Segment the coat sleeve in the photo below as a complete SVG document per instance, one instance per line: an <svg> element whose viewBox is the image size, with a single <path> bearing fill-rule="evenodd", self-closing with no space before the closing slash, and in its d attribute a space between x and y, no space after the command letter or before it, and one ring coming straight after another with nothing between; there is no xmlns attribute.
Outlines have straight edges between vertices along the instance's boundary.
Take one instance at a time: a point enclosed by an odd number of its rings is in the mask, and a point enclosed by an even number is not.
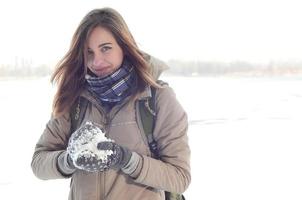
<svg viewBox="0 0 302 200"><path fill-rule="evenodd" d="M169 87L167 86L162 89L158 89L156 99L157 117L153 135L157 143L160 157L160 161L147 156L142 155L142 168L139 174L135 179L136 182L167 191L179 193L183 193L189 185L191 180L190 167L190 149L188 143L188 138L187 134L188 126L188 121L186 113L177 100L174 91Z"/></svg>
<svg viewBox="0 0 302 200"><path fill-rule="evenodd" d="M49 179L68 178L58 171L57 162L58 156L66 150L67 145L69 136L70 124L70 119L69 114L67 114L57 118L51 118L48 122L44 131L36 145L34 153L32 159L31 166L34 174L39 178L45 180Z"/></svg>

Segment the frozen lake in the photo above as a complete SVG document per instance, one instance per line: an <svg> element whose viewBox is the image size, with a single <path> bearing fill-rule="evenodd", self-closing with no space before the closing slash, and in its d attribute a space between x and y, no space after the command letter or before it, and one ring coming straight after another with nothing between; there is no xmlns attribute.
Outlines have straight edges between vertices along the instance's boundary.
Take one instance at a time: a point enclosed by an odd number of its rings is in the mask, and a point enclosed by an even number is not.
<svg viewBox="0 0 302 200"><path fill-rule="evenodd" d="M175 90L178 98L188 113L190 122L189 137L192 154L191 162L192 168L192 183L184 195L190 200L216 200L229 199L236 200L249 199L266 200L271 199L302 200L302 125L302 79L218 78L195 78L164 77ZM69 187L69 180L40 181L32 173L30 164L35 144L42 132L50 116L51 103L54 91L47 78L40 79L11 81L0 81L0 100L1 142L0 149L1 155L0 178L0 199L41 199L42 195L44 200L67 199Z"/></svg>

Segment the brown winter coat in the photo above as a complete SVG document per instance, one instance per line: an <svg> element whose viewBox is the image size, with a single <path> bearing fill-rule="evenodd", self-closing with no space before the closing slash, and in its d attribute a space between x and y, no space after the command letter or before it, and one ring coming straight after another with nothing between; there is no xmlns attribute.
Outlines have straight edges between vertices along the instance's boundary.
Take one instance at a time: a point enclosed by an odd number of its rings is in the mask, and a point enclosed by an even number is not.
<svg viewBox="0 0 302 200"><path fill-rule="evenodd" d="M173 91L168 85L163 88L157 90L156 97L156 102L157 118L154 133L154 137L158 144L161 160L157 160L149 156L151 155L138 113L138 106L137 102L129 101L123 105L115 107L107 114L96 101L87 91L81 95L89 100L89 104L83 122L90 120L106 127L107 136L122 145L139 154L143 157L142 169L137 178L132 178L121 171L109 170L105 172L91 173L80 170L76 170L71 179L69 200L76 200L164 200L164 190L181 193L185 191L189 184L191 179L190 172L190 150L188 144L187 131L188 125L186 113L176 99ZM70 116L67 114L58 118L52 118L47 124L45 129L36 146L32 161L32 170L37 177L45 180L49 179L68 178L60 173L57 166L57 159L60 154L66 150L67 145L70 134ZM146 88L144 92L140 94L139 98L145 98L151 95L150 88Z"/></svg>

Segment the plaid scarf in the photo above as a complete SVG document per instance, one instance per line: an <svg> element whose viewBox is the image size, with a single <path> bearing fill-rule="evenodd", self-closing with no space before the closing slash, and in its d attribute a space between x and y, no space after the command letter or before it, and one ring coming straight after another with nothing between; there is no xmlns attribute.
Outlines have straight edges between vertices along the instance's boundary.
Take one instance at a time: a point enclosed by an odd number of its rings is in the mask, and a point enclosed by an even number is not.
<svg viewBox="0 0 302 200"><path fill-rule="evenodd" d="M103 102L114 103L119 102L129 96L135 88L137 76L133 66L132 66L127 62L123 62L122 66L117 70L111 74L105 77L94 77L87 75L85 77L88 84L88 90L98 97L98 99Z"/></svg>

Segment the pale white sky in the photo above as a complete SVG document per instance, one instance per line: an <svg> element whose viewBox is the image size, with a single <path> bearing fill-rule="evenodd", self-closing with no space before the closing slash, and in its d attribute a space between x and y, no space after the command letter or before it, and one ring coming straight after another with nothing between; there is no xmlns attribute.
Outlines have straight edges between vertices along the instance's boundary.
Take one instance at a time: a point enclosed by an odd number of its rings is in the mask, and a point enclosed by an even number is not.
<svg viewBox="0 0 302 200"><path fill-rule="evenodd" d="M45 0L1 0L0 5L0 22L1 26L0 37L0 63L14 63L16 56L34 60L34 64L47 63L56 63L67 51L73 33L78 24L87 12L94 8L109 6L118 10L125 19L138 43L143 50L164 60L175 59L210 61L228 61L241 60L255 62L260 62L296 60L302 60L302 29L301 22L302 16L300 0L161 0L144 1L140 0Z"/></svg>

